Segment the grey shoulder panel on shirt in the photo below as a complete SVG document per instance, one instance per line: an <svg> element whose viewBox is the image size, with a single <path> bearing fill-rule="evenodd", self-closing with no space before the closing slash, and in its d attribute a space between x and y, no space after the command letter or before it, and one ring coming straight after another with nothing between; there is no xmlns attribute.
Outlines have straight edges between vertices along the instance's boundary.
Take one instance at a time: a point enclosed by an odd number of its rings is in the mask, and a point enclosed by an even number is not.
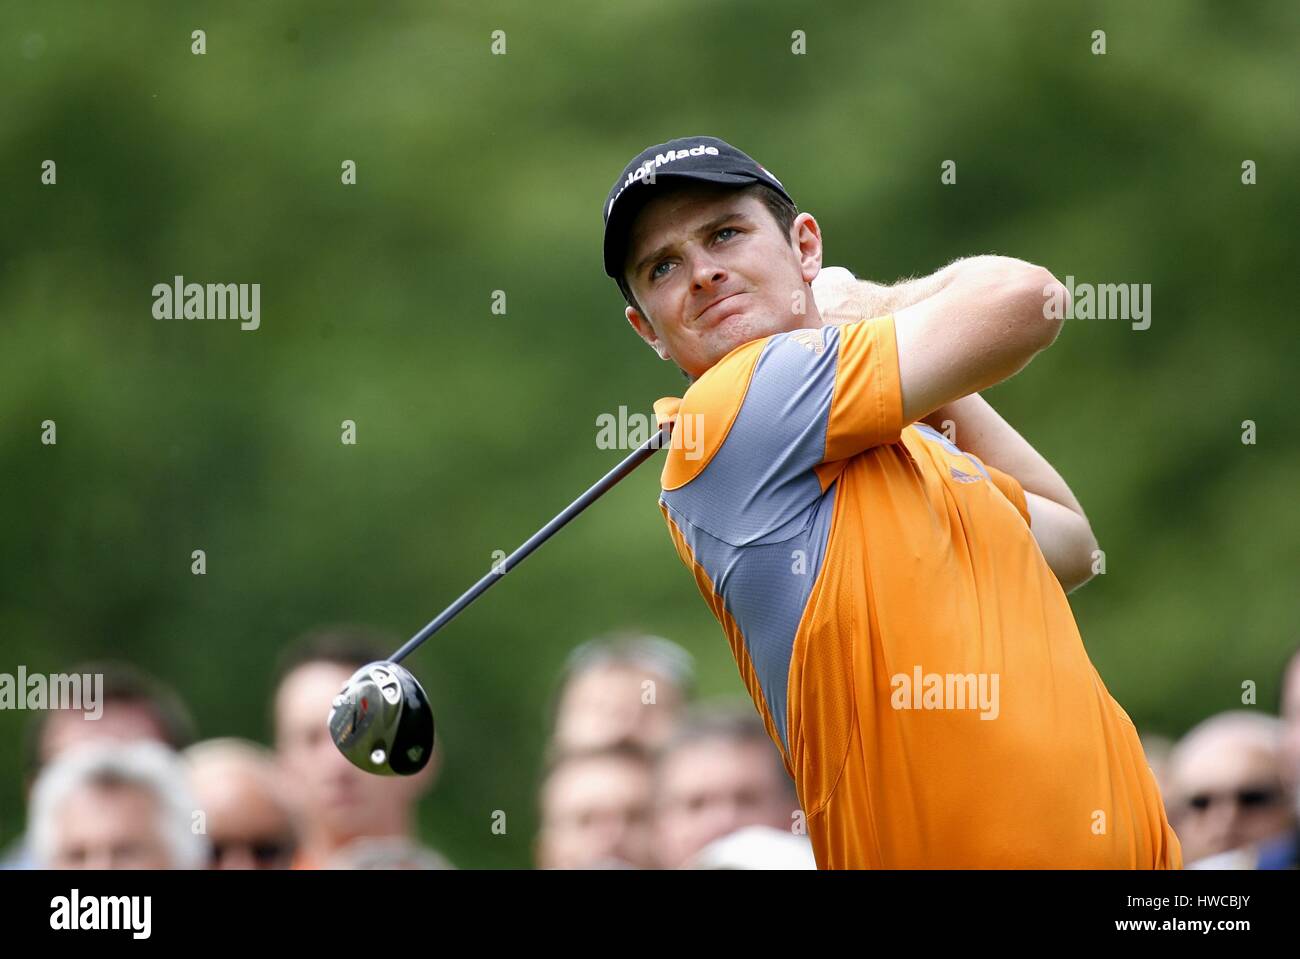
<svg viewBox="0 0 1300 959"><path fill-rule="evenodd" d="M716 538L735 547L777 542L799 533L809 525L809 511L823 493L813 468L824 460L828 421L835 383L840 330L830 326L820 330L799 330L770 337L760 356L737 415L718 452L700 474L684 486L665 493L663 498L673 509Z"/></svg>

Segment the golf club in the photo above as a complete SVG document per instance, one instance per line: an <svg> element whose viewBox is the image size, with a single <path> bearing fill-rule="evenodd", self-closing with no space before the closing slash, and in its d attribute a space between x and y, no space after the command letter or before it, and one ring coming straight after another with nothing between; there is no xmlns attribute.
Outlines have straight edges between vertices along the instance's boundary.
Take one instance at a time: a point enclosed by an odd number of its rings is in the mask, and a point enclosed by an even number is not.
<svg viewBox="0 0 1300 959"><path fill-rule="evenodd" d="M434 721L427 695L411 673L398 664L554 534L668 442L673 428L670 421L497 565L404 644L388 660L367 664L349 678L333 701L328 723L332 740L347 760L365 771L381 775L414 775L427 764L434 744Z"/></svg>

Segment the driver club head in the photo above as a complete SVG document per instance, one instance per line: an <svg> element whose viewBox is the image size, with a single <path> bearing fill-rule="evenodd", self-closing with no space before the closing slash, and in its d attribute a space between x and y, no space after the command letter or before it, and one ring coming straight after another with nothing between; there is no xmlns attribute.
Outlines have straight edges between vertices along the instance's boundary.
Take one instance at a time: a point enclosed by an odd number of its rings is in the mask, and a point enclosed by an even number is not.
<svg viewBox="0 0 1300 959"><path fill-rule="evenodd" d="M410 672L395 663L382 661L368 664L352 674L333 701L329 721L330 734L337 748L351 763L367 772L382 775L414 775L428 763L434 745L434 723L431 708L424 690Z"/></svg>

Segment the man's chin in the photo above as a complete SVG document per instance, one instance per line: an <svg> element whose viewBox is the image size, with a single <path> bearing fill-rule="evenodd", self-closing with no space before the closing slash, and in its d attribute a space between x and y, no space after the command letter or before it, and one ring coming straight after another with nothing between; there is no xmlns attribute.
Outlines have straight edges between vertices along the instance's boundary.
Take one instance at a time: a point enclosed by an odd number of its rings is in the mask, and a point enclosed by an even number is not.
<svg viewBox="0 0 1300 959"><path fill-rule="evenodd" d="M780 331L773 322L744 311L740 311L722 318L710 330L711 354L715 363L739 347L755 340L760 339Z"/></svg>

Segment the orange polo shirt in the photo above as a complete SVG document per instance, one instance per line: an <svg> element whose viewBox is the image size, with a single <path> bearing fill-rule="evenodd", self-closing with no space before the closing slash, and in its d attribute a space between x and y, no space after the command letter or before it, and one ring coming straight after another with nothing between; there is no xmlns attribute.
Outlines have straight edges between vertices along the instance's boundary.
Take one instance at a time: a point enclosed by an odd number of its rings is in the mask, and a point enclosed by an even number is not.
<svg viewBox="0 0 1300 959"><path fill-rule="evenodd" d="M777 335L740 345L699 378L681 399L661 399L655 409L678 420L663 472L660 505L675 546L727 637L742 678L798 790L818 864L821 868L1180 868L1182 855L1131 720L1108 692L1087 655L1066 596L1035 543L1023 491L1016 480L966 453L925 424L904 424L893 316Z"/></svg>

